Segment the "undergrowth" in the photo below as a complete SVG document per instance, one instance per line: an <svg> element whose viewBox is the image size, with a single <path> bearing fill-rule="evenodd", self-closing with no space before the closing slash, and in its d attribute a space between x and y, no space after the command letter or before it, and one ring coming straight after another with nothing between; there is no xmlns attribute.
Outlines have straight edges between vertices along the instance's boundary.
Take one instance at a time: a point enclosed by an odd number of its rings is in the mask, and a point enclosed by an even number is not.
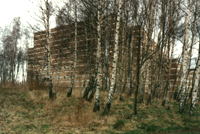
<svg viewBox="0 0 200 134"><path fill-rule="evenodd" d="M53 101L48 100L48 95L46 91L34 91L11 89L6 88L4 89L0 89L0 134L6 134L4 133L15 134L52 134L56 133L61 134L74 134L78 133L82 134L94 134L92 133L101 134L198 134L200 131L200 111L199 113L200 108L198 107L196 111L191 116L187 112L183 114L178 114L178 104L174 103L170 103L168 108L162 107L159 102L153 102L152 105L147 106L143 104L139 104L138 114L134 115L132 111L132 98L128 98L121 102L115 99L114 104L112 106L111 113L107 116L102 116L101 113L93 113L92 111L93 103L85 101L79 96L73 96L68 99L64 93L58 94L57 99Z"/></svg>

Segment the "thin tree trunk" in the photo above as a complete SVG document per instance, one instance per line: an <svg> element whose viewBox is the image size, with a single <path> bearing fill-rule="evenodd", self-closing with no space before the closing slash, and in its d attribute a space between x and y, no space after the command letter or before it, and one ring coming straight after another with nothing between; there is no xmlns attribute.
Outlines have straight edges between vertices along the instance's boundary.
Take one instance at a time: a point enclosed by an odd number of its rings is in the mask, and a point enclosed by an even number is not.
<svg viewBox="0 0 200 134"><path fill-rule="evenodd" d="M50 35L49 29L49 25L47 26L48 28L46 31L47 47L46 45L47 51L47 65L48 63L47 67L47 71L48 81L47 82L49 94L49 98L52 99L54 98L53 86L52 82L52 78L51 65L51 53L50 46L49 33Z"/></svg>
<svg viewBox="0 0 200 134"><path fill-rule="evenodd" d="M97 28L98 40L97 45L96 60L96 81L97 79L96 88L95 101L93 109L94 112L96 112L100 110L100 98L99 100L100 94L100 85L101 81L100 77L101 77L100 75L101 71L100 73L101 67L100 61L101 53L101 45L102 37L101 33L102 19L102 1L99 1L98 6L98 15Z"/></svg>
<svg viewBox="0 0 200 134"><path fill-rule="evenodd" d="M187 89L186 90L187 86L186 88L187 80L187 76L189 64L189 58L190 54L188 53L190 53L188 49L190 48L188 44L189 44L188 41L188 28L189 30L188 23L188 16L186 16L185 19L185 28L184 43L183 55L182 68L182 72L179 88L180 93L181 91L180 96L180 98L179 111L182 112L184 111L184 107L186 99L186 91Z"/></svg>
<svg viewBox="0 0 200 134"><path fill-rule="evenodd" d="M132 66L133 58L133 54L132 39L132 31L130 31L128 42L128 79L127 77L129 84L129 96L131 96L133 92L132 87L133 89L133 75L132 77L133 71Z"/></svg>
<svg viewBox="0 0 200 134"><path fill-rule="evenodd" d="M191 94L191 100L190 113L192 113L195 108L196 105L198 101L198 92L199 88L200 74L200 41L199 43L199 52L197 61L195 70L194 83Z"/></svg>
<svg viewBox="0 0 200 134"><path fill-rule="evenodd" d="M108 114L110 110L113 96L114 92L115 88L114 90L116 83L116 74L118 61L119 49L118 51L119 43L120 22L122 10L123 0L119 0L118 10L117 15L117 19L115 32L115 36L114 51L114 56L113 56L114 58L112 64L111 80L110 90L109 91L107 100L104 110L104 112L102 113L107 114Z"/></svg>
<svg viewBox="0 0 200 134"><path fill-rule="evenodd" d="M151 85L150 76L151 75L150 72L151 67L150 62L152 61L149 60L145 62L147 63L144 65L144 66L146 73L145 78L146 76L145 80L144 91L144 100L145 104L150 104L151 102L151 98L150 100L151 96L150 98L151 94L151 90L150 83Z"/></svg>
<svg viewBox="0 0 200 134"><path fill-rule="evenodd" d="M138 94L140 86L140 76L141 68L140 64L141 66L140 62L141 56L140 58L141 54L141 26L139 29L139 42L137 44L137 60L136 75L136 87L134 95L134 103L133 101L134 107L133 106L134 110L133 108L134 111L135 116L137 113L137 108L138 98Z"/></svg>
<svg viewBox="0 0 200 134"><path fill-rule="evenodd" d="M107 92L109 89L109 85L110 81L109 76L109 44L108 39L109 41L108 36L108 31L106 32L105 47L105 53L104 68L105 79L104 84L104 88Z"/></svg>
<svg viewBox="0 0 200 134"><path fill-rule="evenodd" d="M47 73L48 79L47 84L49 93L49 97L50 99L54 99L56 96L55 92L53 90L52 74L51 65L52 58L51 55L50 40L50 11L51 13L50 9L51 11L50 7L51 8L49 4L50 4L48 0L46 0L45 3L45 5L46 7L44 16L46 17L44 21L46 23L44 23L46 30L46 45L45 47L47 51Z"/></svg>
<svg viewBox="0 0 200 134"><path fill-rule="evenodd" d="M75 42L74 47L74 55L73 70L71 84L71 88L70 86L67 92L67 97L70 97L72 94L72 90L73 90L75 86L76 74L77 59L77 1L75 0L74 3L74 7L75 21L75 32L74 30L75 33L74 44Z"/></svg>
<svg viewBox="0 0 200 134"><path fill-rule="evenodd" d="M171 49L170 51L171 45L171 39L170 35L168 35L168 39L167 54L167 77L165 85L166 83L166 85L164 89L163 99L162 104L162 106L164 106L168 103L169 99L169 95L170 85L170 71L171 63L172 59L170 59L170 53Z"/></svg>

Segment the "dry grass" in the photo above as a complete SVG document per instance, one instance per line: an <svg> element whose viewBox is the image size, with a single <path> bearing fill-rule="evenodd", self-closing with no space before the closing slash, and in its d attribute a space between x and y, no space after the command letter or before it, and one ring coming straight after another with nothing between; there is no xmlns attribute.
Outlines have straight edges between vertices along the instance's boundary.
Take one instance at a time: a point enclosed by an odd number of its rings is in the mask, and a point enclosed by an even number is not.
<svg viewBox="0 0 200 134"><path fill-rule="evenodd" d="M4 100L6 97L6 101L4 104L0 104L5 106L1 112L2 116L7 116L10 118L4 118L0 123L4 127L0 127L0 134L1 134L1 130L6 133L25 133L29 132L36 133L51 133L49 132L58 133L76 133L89 132L93 133L98 130L103 131L109 129L109 128L115 120L115 117L104 117L97 113L92 112L93 103L83 100L80 96L81 94L76 93L79 91L74 91L74 96L67 98L64 91L58 92L56 100L52 101L48 99L48 95L47 91L43 90L34 90L30 91L20 88L20 90L12 89L6 87L0 90L3 91L1 94L4 98L0 98L0 100ZM9 113L9 116L4 114ZM10 107L6 107L7 104ZM48 128L48 131L45 129ZM11 99L14 98L14 100Z"/></svg>
<svg viewBox="0 0 200 134"><path fill-rule="evenodd" d="M176 110L167 110L162 107L155 102L153 106L148 106L141 104L139 106L139 114L136 116L131 116L132 110L132 98L126 98L124 102L120 102L118 98L114 98L115 100L111 110L111 114L108 116L101 116L101 113L96 113L92 112L93 102L87 102L81 98L82 95L80 91L76 90L73 92L73 96L69 98L66 97L66 92L62 90L57 91L57 96L56 100L52 101L48 99L48 95L47 91L43 90L31 90L33 91L26 90L26 86L19 85L15 88L11 88L8 86L0 89L0 134L8 133L9 134L58 134L92 134L96 133L97 134L122 133L123 131L127 131L140 128L142 124L152 124L161 127L163 126L168 127L174 125L183 127L185 122L184 123L182 116L176 113ZM102 111L104 104L106 96L106 92L101 94L101 105Z"/></svg>

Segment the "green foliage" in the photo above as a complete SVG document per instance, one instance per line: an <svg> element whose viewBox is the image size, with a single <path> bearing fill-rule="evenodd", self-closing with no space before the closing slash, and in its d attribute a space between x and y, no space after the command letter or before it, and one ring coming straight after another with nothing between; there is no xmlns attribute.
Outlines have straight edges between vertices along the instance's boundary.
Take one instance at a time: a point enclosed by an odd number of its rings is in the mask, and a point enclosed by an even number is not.
<svg viewBox="0 0 200 134"><path fill-rule="evenodd" d="M113 126L114 129L120 129L125 125L125 121L123 120L117 120L115 124Z"/></svg>
<svg viewBox="0 0 200 134"><path fill-rule="evenodd" d="M122 134L145 134L145 132L141 130L131 130L133 131L129 131Z"/></svg>
<svg viewBox="0 0 200 134"><path fill-rule="evenodd" d="M34 130L36 127L34 124L20 125L22 124L18 125L14 128L14 131L19 133L23 133Z"/></svg>
<svg viewBox="0 0 200 134"><path fill-rule="evenodd" d="M160 129L156 132L148 132L144 130L137 129L137 130L128 131L122 134L199 134L199 132L194 130L195 131L191 130L187 130L178 128L174 127L176 128L169 128L161 130Z"/></svg>
<svg viewBox="0 0 200 134"><path fill-rule="evenodd" d="M111 130L108 130L103 133L108 134L120 134Z"/></svg>
<svg viewBox="0 0 200 134"><path fill-rule="evenodd" d="M160 129L160 127L153 124L151 124L141 123L141 125L137 128L139 128L146 131L147 132L154 132Z"/></svg>
<svg viewBox="0 0 200 134"><path fill-rule="evenodd" d="M48 130L51 126L48 124L45 124L41 125L41 131L44 132L48 131Z"/></svg>

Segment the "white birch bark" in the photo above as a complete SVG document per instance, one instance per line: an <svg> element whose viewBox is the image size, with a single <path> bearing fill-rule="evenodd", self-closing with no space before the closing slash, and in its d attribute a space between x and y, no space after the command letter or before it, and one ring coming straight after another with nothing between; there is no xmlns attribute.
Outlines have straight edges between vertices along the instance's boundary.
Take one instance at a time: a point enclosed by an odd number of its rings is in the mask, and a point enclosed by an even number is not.
<svg viewBox="0 0 200 134"><path fill-rule="evenodd" d="M189 50L190 48L188 38L189 40L188 34L189 30L188 23L188 16L189 18L188 14L185 18L185 28L184 43L185 46L184 47L183 53L182 66L182 72L180 80L179 90L180 94L180 106L179 104L180 112L184 111L183 110L186 97L187 87L187 76L189 65L190 56L190 52Z"/></svg>
<svg viewBox="0 0 200 134"><path fill-rule="evenodd" d="M193 87L191 97L191 103L190 112L192 113L195 108L199 98L198 99L198 95L200 88L200 82L199 84L200 80L200 32L197 27L197 31L199 35L199 43L198 58L196 64L195 70L194 79ZM194 25L195 28L198 21L196 17L196 15L198 14L194 13L194 20L192 24ZM199 5L200 3L198 2L197 1L195 8L195 12L196 12L198 8L200 5ZM195 32L195 31L196 30L192 31Z"/></svg>
<svg viewBox="0 0 200 134"><path fill-rule="evenodd" d="M194 109L196 104L197 104L198 98L199 83L200 79L200 74L199 76L200 72L200 54L198 57L198 61L197 61L195 74L194 85L192 92L192 103L191 101L192 105L191 103L191 108Z"/></svg>
<svg viewBox="0 0 200 134"><path fill-rule="evenodd" d="M113 59L114 57L112 64L111 80L110 90L109 91L107 100L106 105L104 111L105 114L107 114L110 110L111 105L114 92L114 90L116 82L116 77L117 65L118 61L119 49L118 51L119 43L120 22L122 10L123 0L119 0L118 10L117 15L117 19L115 33L114 49L114 54Z"/></svg>
<svg viewBox="0 0 200 134"><path fill-rule="evenodd" d="M100 98L99 100L100 94L100 89L101 77L100 79L101 75L100 77L101 73L100 75L101 71L100 73L101 67L100 63L101 51L101 41L102 37L101 33L102 17L102 5L103 1L101 0L99 1L98 2L98 7L97 11L98 9L97 13L98 11L97 15L98 13L97 28L97 32L98 36L97 41L97 45L96 60L96 82L97 80L96 86L95 101L94 107L93 110L95 112L100 110Z"/></svg>
<svg viewBox="0 0 200 134"><path fill-rule="evenodd" d="M52 14L52 8L51 4L48 0L44 0L45 4L45 8L44 10L41 6L42 11L43 15L42 13L43 16L42 20L43 20L46 32L46 43L45 47L47 51L47 71L48 81L47 85L48 83L49 97L50 99L54 99L55 95L55 91L54 93L53 88L52 75L51 64L52 58L51 54L50 41L50 18Z"/></svg>
<svg viewBox="0 0 200 134"><path fill-rule="evenodd" d="M74 3L74 12L75 20L74 18L75 21L75 25L74 23L75 28L74 31L75 33L74 37L75 35L74 40L74 57L73 66L73 70L71 78L71 87L68 89L67 96L70 97L72 93L72 91L75 86L74 84L75 84L76 77L76 73L77 59L77 0L75 0Z"/></svg>

